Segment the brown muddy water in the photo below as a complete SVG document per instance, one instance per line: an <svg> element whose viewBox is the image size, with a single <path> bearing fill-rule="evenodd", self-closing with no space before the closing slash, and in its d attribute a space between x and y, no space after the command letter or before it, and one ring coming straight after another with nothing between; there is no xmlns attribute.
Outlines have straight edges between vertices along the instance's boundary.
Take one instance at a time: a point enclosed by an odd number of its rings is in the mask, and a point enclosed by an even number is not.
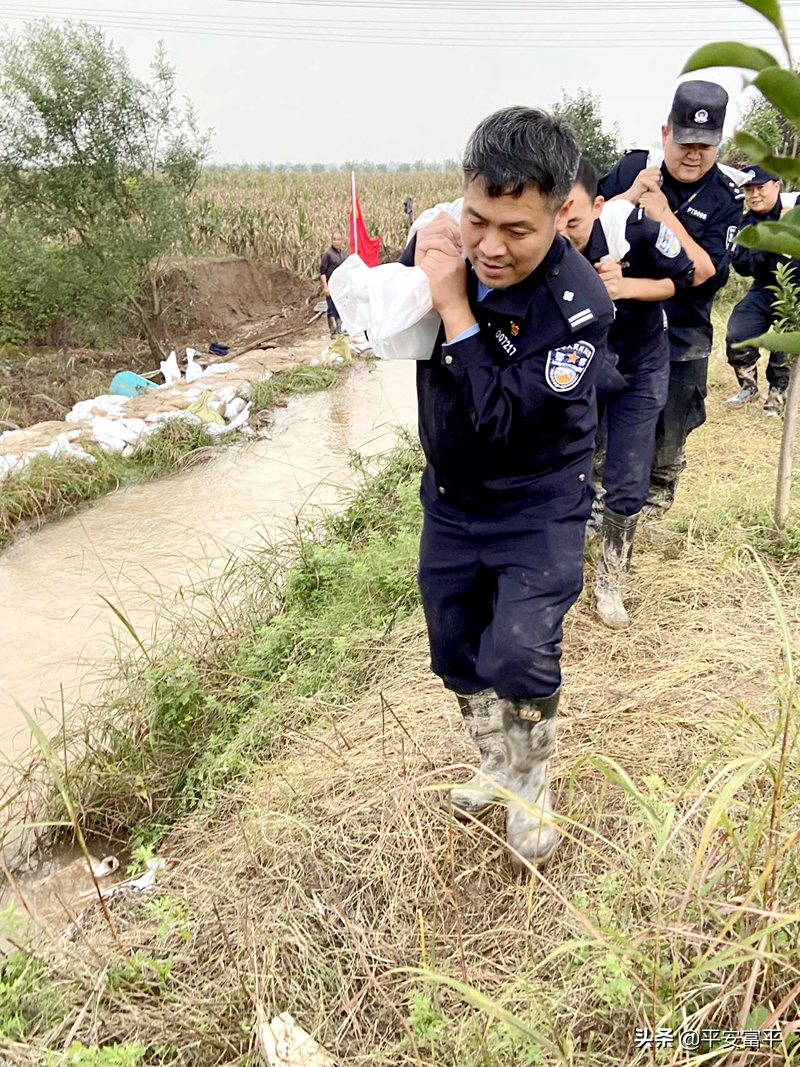
<svg viewBox="0 0 800 1067"><path fill-rule="evenodd" d="M77 700L88 702L112 666L116 641L128 648L133 640L101 597L106 597L128 617L145 644L163 632L171 607L186 589L219 576L232 554L250 551L267 542L280 541L299 515L309 519L338 504L341 489L350 483L349 453L353 449L370 456L388 449L396 439L396 427L417 425L413 364L405 362L358 365L338 390L293 399L276 413L267 438L231 446L207 464L162 481L120 490L78 513L17 542L0 555L0 753L7 761L29 747L31 739L19 707L36 713L47 733L61 720L61 688L67 710Z"/></svg>

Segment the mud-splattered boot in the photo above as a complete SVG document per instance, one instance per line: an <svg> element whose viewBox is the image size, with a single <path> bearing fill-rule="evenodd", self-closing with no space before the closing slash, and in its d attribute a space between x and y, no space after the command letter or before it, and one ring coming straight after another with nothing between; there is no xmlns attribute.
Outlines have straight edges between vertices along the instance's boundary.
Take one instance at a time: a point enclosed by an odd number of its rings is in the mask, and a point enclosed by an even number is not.
<svg viewBox="0 0 800 1067"><path fill-rule="evenodd" d="M335 339L341 331L341 322L336 316L328 315L328 324L331 338Z"/></svg>
<svg viewBox="0 0 800 1067"><path fill-rule="evenodd" d="M725 401L725 406L729 408L739 408L757 400L760 394L757 379L757 366L748 367L735 366L735 371L740 388L737 394Z"/></svg>
<svg viewBox="0 0 800 1067"><path fill-rule="evenodd" d="M507 821L507 838L514 866L526 869L519 857L536 866L541 866L549 860L557 847L560 835L553 825L542 816L552 815L552 803L548 780L549 763L555 745L557 713L561 689L547 697L503 700L504 723L509 755L508 790L518 798L509 802Z"/></svg>
<svg viewBox="0 0 800 1067"><path fill-rule="evenodd" d="M682 454L679 462L652 474L645 505L640 513L641 518L651 520L658 520L663 518L674 502L680 475L686 464Z"/></svg>
<svg viewBox="0 0 800 1067"><path fill-rule="evenodd" d="M769 393L763 408L765 415L773 417L780 417L784 411L786 394L785 390L772 386L769 391Z"/></svg>
<svg viewBox="0 0 800 1067"><path fill-rule="evenodd" d="M457 697L467 728L480 753L481 759L481 772L465 783L452 789L449 795L456 815L464 813L477 817L484 815L500 796L499 792L492 788L490 780L505 789L508 769L508 753L504 727L502 704L493 689L487 689L474 695Z"/></svg>
<svg viewBox="0 0 800 1067"><path fill-rule="evenodd" d="M622 629L628 626L630 621L622 599L622 589L629 570L638 515L625 516L604 508L600 548L594 589L597 612L602 622L611 629Z"/></svg>

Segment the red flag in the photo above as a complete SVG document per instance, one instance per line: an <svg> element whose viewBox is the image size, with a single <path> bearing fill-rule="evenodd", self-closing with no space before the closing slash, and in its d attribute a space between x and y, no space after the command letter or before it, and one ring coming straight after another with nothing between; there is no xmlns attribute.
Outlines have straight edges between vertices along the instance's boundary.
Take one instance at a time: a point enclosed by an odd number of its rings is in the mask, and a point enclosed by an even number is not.
<svg viewBox="0 0 800 1067"><path fill-rule="evenodd" d="M370 237L365 224L356 192L354 171L351 175L350 244L350 253L358 255L368 267L373 267L379 265L380 253L380 236Z"/></svg>

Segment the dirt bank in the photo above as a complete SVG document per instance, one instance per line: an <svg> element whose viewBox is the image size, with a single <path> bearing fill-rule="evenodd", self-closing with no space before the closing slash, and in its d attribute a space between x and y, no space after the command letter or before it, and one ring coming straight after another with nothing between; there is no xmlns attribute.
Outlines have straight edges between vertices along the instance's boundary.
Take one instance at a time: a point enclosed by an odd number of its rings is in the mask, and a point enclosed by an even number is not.
<svg viewBox="0 0 800 1067"><path fill-rule="evenodd" d="M173 269L167 289L169 307L159 339L167 352L173 347L180 352L187 344L204 351L213 340L239 348L275 333L283 343L305 339L318 287L266 262L241 259L197 258ZM9 346L0 351L0 431L28 426L37 422L61 420L77 401L106 393L113 376L124 369L144 374L153 370L153 358L144 342L134 337L120 341L108 350L87 350L20 349Z"/></svg>

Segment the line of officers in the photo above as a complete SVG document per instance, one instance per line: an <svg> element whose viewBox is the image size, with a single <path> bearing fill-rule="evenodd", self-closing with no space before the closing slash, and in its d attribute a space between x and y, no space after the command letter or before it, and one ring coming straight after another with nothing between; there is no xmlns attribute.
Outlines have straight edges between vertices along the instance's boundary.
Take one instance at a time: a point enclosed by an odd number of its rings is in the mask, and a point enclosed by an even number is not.
<svg viewBox="0 0 800 1067"><path fill-rule="evenodd" d="M708 366L713 340L711 313L715 295L727 283L730 268L753 281L745 297L734 307L727 325L726 354L740 388L726 403L732 409L760 400L758 376L759 349L740 344L767 331L773 325L775 272L783 257L734 244L741 226L779 219L795 198L782 195L779 177L755 165L743 175L717 162L729 96L717 83L695 80L679 85L662 135L663 152L629 151L598 184L591 212L600 221L583 247L571 237L569 218L563 231L591 261L598 258L592 244L602 227L604 208L622 200L640 207L627 227L630 250L619 263L622 291L606 287L616 304L617 318L608 338L629 388L609 399L599 434L595 468L597 500L605 503L593 515L605 515L606 537L598 517L603 550L595 589L599 617L612 628L625 627L629 621L621 597L622 582L630 564L633 535L638 515L660 517L671 507L686 460L687 435L705 422ZM766 369L767 393L763 405L764 416L778 417L783 412L789 373L786 354L771 353ZM669 278L674 288L661 304L666 346L653 346L639 327L642 320L653 322L653 302L660 293L655 283ZM627 276L651 277L651 288L627 294ZM661 226L658 235L645 225L637 235L630 225L643 216ZM585 217L588 204L578 191L578 213ZM592 182L584 182L584 192L594 193ZM640 301L650 302L649 316Z"/></svg>
<svg viewBox="0 0 800 1067"><path fill-rule="evenodd" d="M760 168L739 176L716 163L728 99L721 85L694 79L678 86L662 136L662 152L631 150L601 180L580 152L572 130L536 108L510 107L491 114L474 129L463 155L464 186L462 200L425 211L414 225L401 263L423 270L442 324L431 358L416 363L420 438L427 461L421 487L423 518L418 575L431 652L431 669L455 695L482 762L474 778L449 792L454 811L476 819L501 799L507 803L507 838L513 861L529 866L547 862L559 841L548 778L560 703L562 621L582 590L584 534L594 508L600 542L594 590L597 610L605 625L619 629L629 622L621 595L640 514L663 514L672 505L685 460L687 434L704 422L713 299L728 278L730 264L754 283L729 320L728 357L739 383L733 407L758 398L757 350L734 348L736 342L766 331L773 318L772 285L777 259L733 245L741 224L780 216L780 184ZM774 355L768 364L765 415L780 414L787 383L786 359Z"/></svg>

